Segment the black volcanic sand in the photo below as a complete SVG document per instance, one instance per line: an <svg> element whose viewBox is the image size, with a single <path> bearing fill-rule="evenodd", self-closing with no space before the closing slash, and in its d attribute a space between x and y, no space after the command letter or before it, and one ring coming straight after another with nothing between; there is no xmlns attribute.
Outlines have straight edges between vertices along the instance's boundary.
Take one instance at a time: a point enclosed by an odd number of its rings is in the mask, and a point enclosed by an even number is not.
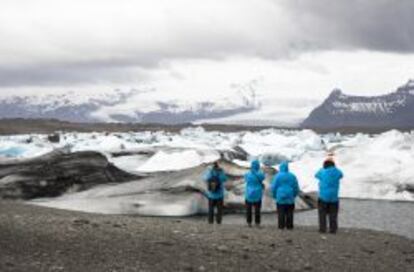
<svg viewBox="0 0 414 272"><path fill-rule="evenodd" d="M19 202L0 201L0 271L170 271L403 271L414 271L414 241L386 233L365 230L343 229L336 235L321 235L313 228L300 227L292 231L279 231L273 226L267 226L259 229L233 225L213 226L193 220L165 218L149 218L126 216L98 215L58 210L33 206Z"/></svg>
<svg viewBox="0 0 414 272"><path fill-rule="evenodd" d="M120 132L165 131L176 133L180 132L182 129L192 127L202 127L208 131L234 132L245 131L258 131L271 128L279 129L294 130L303 129L303 127L258 126L248 125L205 124L195 125L190 123L176 124L139 123L76 123L52 119L27 119L17 118L15 119L0 119L0 135L31 134L29 133L50 134L57 132L106 132L111 133ZM410 131L414 129L413 125L412 127L346 127L324 128L316 128L308 127L318 133L323 133L338 132L346 134L351 134L359 132L363 133L374 134L381 133L393 129L397 129L401 131Z"/></svg>
<svg viewBox="0 0 414 272"><path fill-rule="evenodd" d="M194 125L190 123L176 124L140 123L76 123L52 119L24 119L19 118L15 119L0 119L0 135L28 134L32 133L49 134L61 131L66 132L123 132L162 131L166 131L174 133L180 132L183 128L196 127L200 125ZM200 124L205 129L225 132L246 131L244 130L256 131L272 127L269 126L254 126L232 125L208 124Z"/></svg>

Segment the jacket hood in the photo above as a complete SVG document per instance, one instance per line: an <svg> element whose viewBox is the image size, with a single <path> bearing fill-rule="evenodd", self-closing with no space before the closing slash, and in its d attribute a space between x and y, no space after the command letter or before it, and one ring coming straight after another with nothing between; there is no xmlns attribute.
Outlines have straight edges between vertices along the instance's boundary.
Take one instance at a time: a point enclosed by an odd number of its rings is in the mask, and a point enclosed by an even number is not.
<svg viewBox="0 0 414 272"><path fill-rule="evenodd" d="M253 160L251 163L251 170L255 172L259 171L260 169L260 162L257 160Z"/></svg>
<svg viewBox="0 0 414 272"><path fill-rule="evenodd" d="M289 170L289 163L286 161L285 161L281 163L279 168L280 172L288 172Z"/></svg>

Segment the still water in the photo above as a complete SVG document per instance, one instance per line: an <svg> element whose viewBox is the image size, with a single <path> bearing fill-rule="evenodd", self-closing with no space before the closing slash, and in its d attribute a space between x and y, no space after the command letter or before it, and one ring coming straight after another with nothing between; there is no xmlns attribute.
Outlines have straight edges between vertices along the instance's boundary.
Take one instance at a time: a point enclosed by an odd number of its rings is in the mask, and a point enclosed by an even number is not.
<svg viewBox="0 0 414 272"><path fill-rule="evenodd" d="M371 229L375 230L384 231L404 236L409 238L414 239L414 203L410 202L398 202L378 200L368 200L342 199L340 203L339 222L339 227ZM300 212L295 213L295 225L317 226L318 221L317 214L317 210ZM223 224L245 224L243 215L226 215L223 219ZM276 214L264 214L262 218L263 225L277 225Z"/></svg>

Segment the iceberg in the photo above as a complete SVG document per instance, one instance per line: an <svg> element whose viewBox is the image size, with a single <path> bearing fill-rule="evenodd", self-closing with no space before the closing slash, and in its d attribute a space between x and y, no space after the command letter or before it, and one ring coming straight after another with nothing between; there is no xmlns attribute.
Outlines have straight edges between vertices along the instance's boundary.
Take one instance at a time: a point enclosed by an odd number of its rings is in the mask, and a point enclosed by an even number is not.
<svg viewBox="0 0 414 272"><path fill-rule="evenodd" d="M13 157L13 158L17 157L21 157L26 151L24 148L20 147L11 147L7 148L1 148L0 151L0 156L9 157Z"/></svg>
<svg viewBox="0 0 414 272"><path fill-rule="evenodd" d="M342 169L345 176L341 183L340 198L378 199L414 202L414 131L402 132L395 130L373 135L361 133L353 134L343 134L337 133L319 134L309 130L292 130L270 129L254 132L249 131L231 132L206 131L201 128L188 128L176 133L160 131L153 132L103 133L61 133L61 141L57 143L49 143L45 135L0 136L0 156L9 159L32 158L66 146L67 152L94 151L105 155L108 161L121 170L137 175L149 176L148 178L117 184L103 184L81 192L69 192L58 197L34 200L37 204L62 208L105 213L128 213L148 215L187 215L205 212L206 202L203 192L205 186L201 180L202 173L211 162L220 160L227 173L232 177L231 187L226 196L227 203L231 206L240 206L243 202L244 183L242 177L247 170L250 159L258 158L269 167L277 168L277 164L284 160L290 160L292 171L297 175L301 189L305 194L317 191L318 185L314 175L321 166L328 153L333 153L338 167ZM266 196L264 210L274 210L274 204L270 196ZM272 182L268 175L267 186ZM32 141L26 141L30 136Z"/></svg>
<svg viewBox="0 0 414 272"><path fill-rule="evenodd" d="M168 152L161 150L151 157L143 165L139 166L136 170L138 172L150 172L171 171L178 170L195 167L206 163L210 163L216 161L220 158L220 154L214 151L196 150L188 150Z"/></svg>
<svg viewBox="0 0 414 272"><path fill-rule="evenodd" d="M201 178L208 165L202 165L192 168L168 172L157 172L141 179L118 184L112 184L100 185L85 191L65 194L59 197L34 199L30 203L43 206L88 212L108 214L131 214L151 216L188 216L207 213L206 184ZM228 211L239 212L244 209L244 187L243 176L247 169L226 161L218 162L228 174L229 178L225 192L225 206ZM270 185L271 175L267 177L265 194L262 207L264 212L275 212L275 204L268 189ZM296 204L298 210L312 208L312 203L304 198L298 196Z"/></svg>

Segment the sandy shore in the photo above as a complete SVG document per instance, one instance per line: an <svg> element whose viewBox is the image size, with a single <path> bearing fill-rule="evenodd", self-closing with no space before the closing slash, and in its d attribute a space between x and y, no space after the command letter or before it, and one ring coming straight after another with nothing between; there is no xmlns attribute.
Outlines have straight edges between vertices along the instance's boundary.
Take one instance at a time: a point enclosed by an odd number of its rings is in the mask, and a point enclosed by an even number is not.
<svg viewBox="0 0 414 272"><path fill-rule="evenodd" d="M267 226L259 229L233 225L211 226L194 220L163 218L148 218L125 216L113 216L79 213L32 206L17 202L0 201L0 271L187 271L382 271L414 271L414 241L398 236L374 231L341 229L337 235L320 235L315 228L298 227L293 231L278 231L275 226Z"/></svg>

